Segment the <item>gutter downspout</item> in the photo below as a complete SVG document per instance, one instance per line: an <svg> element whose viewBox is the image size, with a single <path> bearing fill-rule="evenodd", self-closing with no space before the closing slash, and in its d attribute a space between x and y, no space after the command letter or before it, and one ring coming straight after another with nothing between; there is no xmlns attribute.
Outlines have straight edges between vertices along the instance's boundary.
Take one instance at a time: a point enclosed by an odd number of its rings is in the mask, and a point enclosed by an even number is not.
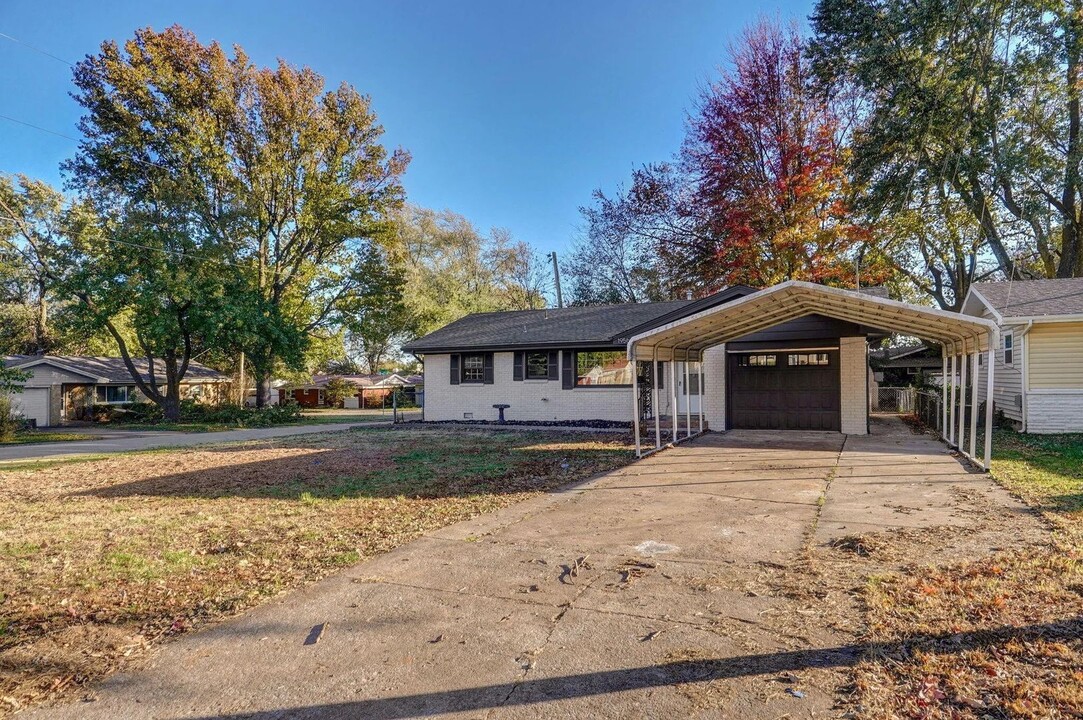
<svg viewBox="0 0 1083 720"><path fill-rule="evenodd" d="M1029 340L1026 338L1035 323L1030 319L1019 334L1019 338L1024 340L1024 352L1022 356L1022 361L1023 365L1022 372L1021 392L1022 398L1022 413L1023 419L1022 428L1022 432L1026 433L1028 429L1028 422L1029 418L1028 411L1029 371L1029 364L1028 360L1029 352Z"/></svg>

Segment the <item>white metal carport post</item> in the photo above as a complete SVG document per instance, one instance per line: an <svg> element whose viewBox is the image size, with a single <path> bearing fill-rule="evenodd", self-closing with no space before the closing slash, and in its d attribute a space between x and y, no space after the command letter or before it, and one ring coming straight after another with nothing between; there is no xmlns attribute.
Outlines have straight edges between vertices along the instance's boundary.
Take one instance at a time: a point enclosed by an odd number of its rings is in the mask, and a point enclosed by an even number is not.
<svg viewBox="0 0 1083 720"><path fill-rule="evenodd" d="M959 357L961 367L960 370L960 387L957 447L960 451L965 452L965 439L966 394L967 378L967 366L965 348L964 343L964 351Z"/></svg>
<svg viewBox="0 0 1083 720"><path fill-rule="evenodd" d="M986 360L987 374L987 393L985 415L984 462L986 470L991 470L991 452L994 394L993 390L995 358L993 354L999 346L999 331L993 331L989 332L989 348Z"/></svg>
<svg viewBox="0 0 1083 720"><path fill-rule="evenodd" d="M638 387L638 377L636 356L633 351L631 360L632 366L633 426L634 429L636 458L642 457L640 437L640 407Z"/></svg>
<svg viewBox="0 0 1083 720"><path fill-rule="evenodd" d="M697 364L698 382L697 386L698 408L698 432L703 433L704 407L704 389L703 356L703 351L700 349L699 358Z"/></svg>
<svg viewBox="0 0 1083 720"><path fill-rule="evenodd" d="M948 369L947 348L946 344L942 344L942 380L941 423L941 438L946 441L948 440Z"/></svg>
<svg viewBox="0 0 1083 720"><path fill-rule="evenodd" d="M970 354L971 368L971 411L970 434L970 447L969 451L971 458L975 458L976 446L976 438L978 407L978 381L979 373L977 361L978 355L976 350ZM975 348L980 346L976 340Z"/></svg>
<svg viewBox="0 0 1083 720"><path fill-rule="evenodd" d="M953 344L950 368L951 376L949 423L949 431L947 439L950 445L956 445L956 433L955 414L957 384L955 380L957 373L957 350Z"/></svg>
<svg viewBox="0 0 1083 720"><path fill-rule="evenodd" d="M684 371L684 380L683 393L686 399L686 439L692 438L691 421L691 397L689 381L690 381L690 372L687 348L685 352Z"/></svg>
<svg viewBox="0 0 1083 720"><path fill-rule="evenodd" d="M652 348L652 370L653 374L652 391L652 411L654 416L655 434L655 449L661 448L660 412L658 387L660 376L658 359L657 358L657 344Z"/></svg>
<svg viewBox="0 0 1083 720"><path fill-rule="evenodd" d="M672 441L675 445L678 440L678 435L679 415L677 411L677 394L676 353L675 348L671 348L671 402L670 415L672 422Z"/></svg>

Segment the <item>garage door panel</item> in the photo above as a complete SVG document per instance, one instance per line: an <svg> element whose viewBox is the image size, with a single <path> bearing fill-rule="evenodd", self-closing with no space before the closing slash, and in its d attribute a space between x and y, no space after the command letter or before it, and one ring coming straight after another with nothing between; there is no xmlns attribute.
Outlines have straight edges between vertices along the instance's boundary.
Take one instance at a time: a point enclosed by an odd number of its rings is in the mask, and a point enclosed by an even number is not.
<svg viewBox="0 0 1083 720"><path fill-rule="evenodd" d="M747 354L735 353L729 356L728 413L731 427L753 429L837 430L841 428L839 354L836 350L828 352L828 366L787 365L787 352L767 353L761 351ZM776 355L776 364L772 366L750 366L741 362L742 355Z"/></svg>
<svg viewBox="0 0 1083 720"><path fill-rule="evenodd" d="M37 425L43 427L49 425L49 390L45 388L24 388L22 392L13 394L12 398L14 411L29 420L35 421Z"/></svg>

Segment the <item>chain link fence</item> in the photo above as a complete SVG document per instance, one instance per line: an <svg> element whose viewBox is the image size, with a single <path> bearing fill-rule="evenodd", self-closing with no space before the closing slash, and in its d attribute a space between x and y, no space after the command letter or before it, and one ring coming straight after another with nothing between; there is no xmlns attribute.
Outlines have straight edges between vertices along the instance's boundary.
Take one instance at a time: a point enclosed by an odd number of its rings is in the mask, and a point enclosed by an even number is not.
<svg viewBox="0 0 1083 720"><path fill-rule="evenodd" d="M941 409L942 401L940 394L934 391L920 390L915 387L882 387L877 389L872 405L872 411L876 412L909 415L915 417L924 425L941 433L943 421Z"/></svg>

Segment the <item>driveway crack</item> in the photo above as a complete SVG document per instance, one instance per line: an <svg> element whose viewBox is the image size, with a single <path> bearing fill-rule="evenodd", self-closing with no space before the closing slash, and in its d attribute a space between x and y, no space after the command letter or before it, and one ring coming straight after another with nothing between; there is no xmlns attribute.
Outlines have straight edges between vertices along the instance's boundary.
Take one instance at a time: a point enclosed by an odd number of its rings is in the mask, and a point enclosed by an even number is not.
<svg viewBox="0 0 1083 720"><path fill-rule="evenodd" d="M573 598L559 606L559 611L552 617L545 637L541 644L535 649L526 651L518 657L527 661L522 663L522 672L502 701L485 716L492 717L493 713L508 704L513 696L526 680L530 672L535 666L537 659L549 645L560 622L579 599L596 581L602 577L604 573L599 573L588 581L578 589Z"/></svg>

